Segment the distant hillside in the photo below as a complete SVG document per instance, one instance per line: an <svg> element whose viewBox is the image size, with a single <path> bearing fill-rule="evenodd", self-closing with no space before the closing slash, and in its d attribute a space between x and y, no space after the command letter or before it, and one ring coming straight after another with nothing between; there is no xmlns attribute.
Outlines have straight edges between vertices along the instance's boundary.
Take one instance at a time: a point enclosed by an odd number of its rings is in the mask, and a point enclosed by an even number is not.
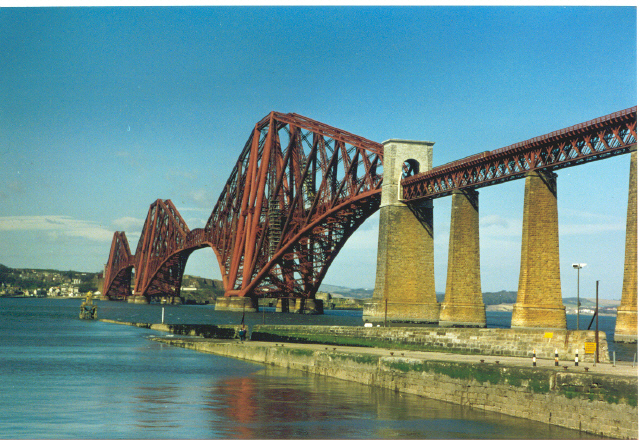
<svg viewBox="0 0 640 440"><path fill-rule="evenodd" d="M86 291L97 290L101 273L34 269L12 269L0 263L0 288L9 293L14 290L47 288L51 286L70 282L74 279L78 280L81 293ZM215 297L224 295L222 281L188 275L184 275L182 285L182 294L186 300L198 303L215 302ZM373 297L373 289L351 288L326 284L321 284L319 292L329 293L336 298L367 299ZM514 304L517 298L517 292L503 290L498 292L484 292L482 296L485 305ZM599 307L616 307L620 306L620 300L599 299ZM581 298L581 307L595 308L595 298ZM563 298L563 305L575 308L577 301L576 297ZM443 302L445 294L441 292L436 294L437 302Z"/></svg>
<svg viewBox="0 0 640 440"><path fill-rule="evenodd" d="M225 295L221 280L215 280L192 276L190 275L184 275L183 277L181 295L187 303L205 304L206 303L215 303L216 297ZM193 288L197 289L195 291L191 290Z"/></svg>
<svg viewBox="0 0 640 440"><path fill-rule="evenodd" d="M497 292L483 292L483 301L485 305L490 306L488 305L507 304L512 304L516 302L517 296L517 292L513 291L505 291L504 290Z"/></svg>
<svg viewBox="0 0 640 440"><path fill-rule="evenodd" d="M67 285L72 286L81 293L98 290L101 273L81 272L68 270L67 271L48 269L21 269L11 268L0 263L0 295L6 294L11 295L36 290L43 292L51 287Z"/></svg>
<svg viewBox="0 0 640 440"><path fill-rule="evenodd" d="M341 286L337 286L325 284L322 284L319 289L320 292L330 293L332 296L339 297L353 298L360 299L364 299L371 298L373 294L373 289L354 289Z"/></svg>
<svg viewBox="0 0 640 440"><path fill-rule="evenodd" d="M319 291L329 293L336 297L341 297L361 299L371 298L373 295L373 289L354 289L346 287L325 284L321 284ZM485 305L504 304L502 303L510 304L516 302L517 292L503 290L499 292L483 292L483 300ZM443 302L445 293L437 293L436 296L438 302Z"/></svg>
<svg viewBox="0 0 640 440"><path fill-rule="evenodd" d="M599 299L598 303L599 307L616 307L620 306L620 300L603 299ZM596 304L596 298L580 298L581 307L594 308ZM577 297L570 297L566 298L563 298L563 304L566 306L570 306L575 307L577 303Z"/></svg>

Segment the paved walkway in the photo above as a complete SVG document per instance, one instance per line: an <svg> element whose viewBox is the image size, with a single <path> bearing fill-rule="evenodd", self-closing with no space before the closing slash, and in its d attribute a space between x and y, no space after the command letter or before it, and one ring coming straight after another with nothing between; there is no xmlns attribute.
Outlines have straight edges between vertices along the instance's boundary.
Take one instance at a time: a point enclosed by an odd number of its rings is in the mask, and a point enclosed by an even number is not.
<svg viewBox="0 0 640 440"><path fill-rule="evenodd" d="M288 343L265 342L248 340L242 343L259 347L281 347L300 348L318 351L326 351L348 353L373 354L383 356L392 356L425 360L435 360L457 362L480 363L483 359L485 363L513 366L534 368L532 358L457 354L437 352L429 352L410 350L393 350L381 348L365 347L339 346L323 344ZM616 362L615 366L611 363L599 363L594 366L593 360L586 362L580 362L577 368L574 362L560 361L557 368L553 359L537 359L535 368L541 368L552 370L593 374L602 374L626 377L638 377L638 364L633 365L632 362ZM221 343L240 344L238 340L215 340ZM177 336L168 339L183 339ZM209 338L202 341L213 342Z"/></svg>

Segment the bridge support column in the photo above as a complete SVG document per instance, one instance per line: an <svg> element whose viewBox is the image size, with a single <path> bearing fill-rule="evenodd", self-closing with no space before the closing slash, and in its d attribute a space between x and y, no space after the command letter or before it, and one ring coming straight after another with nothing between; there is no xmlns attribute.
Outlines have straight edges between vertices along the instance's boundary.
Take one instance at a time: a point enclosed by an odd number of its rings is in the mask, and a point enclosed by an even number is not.
<svg viewBox="0 0 640 440"><path fill-rule="evenodd" d="M562 303L560 275L556 174L536 171L531 171L526 174L525 185L521 255L521 265L517 301L514 306L511 327L528 328L545 328L566 329L566 316L565 307Z"/></svg>
<svg viewBox="0 0 640 440"><path fill-rule="evenodd" d="M478 192L474 190L453 190L449 246L447 280L444 302L440 306L440 326L473 327L486 327L486 312L482 298L480 276L479 225L478 198Z"/></svg>
<svg viewBox="0 0 640 440"><path fill-rule="evenodd" d="M283 313L289 313L289 299L287 298L278 298L276 304L276 312Z"/></svg>
<svg viewBox="0 0 640 440"><path fill-rule="evenodd" d="M316 315L323 314L324 310L323 308L324 304L322 300L318 300L305 298L294 298L289 300L289 313L307 314Z"/></svg>
<svg viewBox="0 0 640 440"><path fill-rule="evenodd" d="M225 296L216 298L215 310L218 311L247 312L247 313L254 312L258 312L258 303L257 298L250 297L246 296L245 297L235 296Z"/></svg>
<svg viewBox="0 0 640 440"><path fill-rule="evenodd" d="M409 206L400 201L400 180L405 162L414 172L431 170L433 142L425 142L390 140L384 143L384 178L381 199L376 279L373 297L364 304L363 320L370 322L435 323L439 321L439 305L436 299L434 272L433 217L432 202Z"/></svg>
<svg viewBox="0 0 640 440"><path fill-rule="evenodd" d="M637 156L637 150L634 149L631 153L631 158L628 199L624 270L621 303L618 308L614 336L614 341L619 342L637 342L638 338L637 323L637 294L638 290L637 249Z"/></svg>
<svg viewBox="0 0 640 440"><path fill-rule="evenodd" d="M146 296L145 296L141 294L137 294L133 293L135 294L130 295L126 298L128 303L143 304L148 304L149 302Z"/></svg>

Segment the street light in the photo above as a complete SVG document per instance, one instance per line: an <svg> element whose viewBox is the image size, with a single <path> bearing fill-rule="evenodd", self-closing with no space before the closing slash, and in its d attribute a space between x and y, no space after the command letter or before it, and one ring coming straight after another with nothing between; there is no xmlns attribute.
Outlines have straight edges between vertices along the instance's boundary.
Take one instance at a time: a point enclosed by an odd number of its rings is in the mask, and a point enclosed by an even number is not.
<svg viewBox="0 0 640 440"><path fill-rule="evenodd" d="M575 263L571 266L578 271L577 274L578 274L577 279L577 324L576 329L579 330L579 320L580 312L579 312L581 304L579 298L579 277L580 269L586 266L588 264L584 263Z"/></svg>

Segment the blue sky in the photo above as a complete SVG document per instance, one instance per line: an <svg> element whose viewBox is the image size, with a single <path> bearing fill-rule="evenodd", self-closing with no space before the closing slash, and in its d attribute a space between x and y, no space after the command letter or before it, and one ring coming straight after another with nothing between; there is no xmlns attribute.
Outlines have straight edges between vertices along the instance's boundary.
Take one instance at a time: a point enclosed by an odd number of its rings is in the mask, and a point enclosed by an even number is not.
<svg viewBox="0 0 640 440"><path fill-rule="evenodd" d="M254 124L271 111L298 113L379 142L392 138L435 141L435 166L479 152L498 148L637 105L637 16L635 7L310 7L254 7L132 8L0 8L0 263L8 266L99 271L107 261L113 231L124 230L134 250L149 206L156 198L171 199L191 228L203 227ZM629 167L629 155L558 171L561 271L563 296L575 296L576 274L570 263L588 263L581 273L581 296L594 296L597 279L603 298L620 299ZM519 270L524 180L480 189L482 291L517 290ZM369 288L374 287L378 216L367 221L348 242L324 279L327 284ZM445 291L451 198L435 200L436 290ZM213 252L205 248L191 255L186 272L195 275L220 278Z"/></svg>

